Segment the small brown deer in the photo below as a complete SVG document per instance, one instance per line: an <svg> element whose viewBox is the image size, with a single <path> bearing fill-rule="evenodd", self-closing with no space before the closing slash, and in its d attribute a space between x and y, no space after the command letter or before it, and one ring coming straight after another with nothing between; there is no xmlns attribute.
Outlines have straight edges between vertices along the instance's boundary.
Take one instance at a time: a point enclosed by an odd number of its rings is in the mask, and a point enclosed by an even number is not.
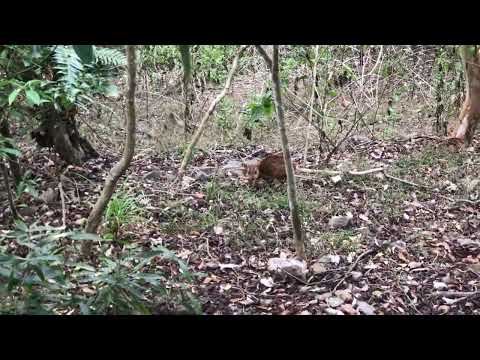
<svg viewBox="0 0 480 360"><path fill-rule="evenodd" d="M277 152L279 153L269 154L261 160L253 162L245 163L242 166L242 171L243 175L247 178L250 183L257 181L258 179L262 179L270 181L276 179L282 181L286 180L286 173L284 157L282 152Z"/></svg>

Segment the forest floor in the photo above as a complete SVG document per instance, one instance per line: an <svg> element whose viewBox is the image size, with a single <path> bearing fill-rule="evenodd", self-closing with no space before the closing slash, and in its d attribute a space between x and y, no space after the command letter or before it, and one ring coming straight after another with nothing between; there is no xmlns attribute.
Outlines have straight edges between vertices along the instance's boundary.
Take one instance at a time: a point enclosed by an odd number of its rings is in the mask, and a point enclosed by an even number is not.
<svg viewBox="0 0 480 360"><path fill-rule="evenodd" d="M300 161L301 168L334 170L339 173L330 175L298 171L297 192L305 232L309 272L304 279L293 276L279 277L268 270L269 258L294 256L286 186L282 183L249 185L233 172L225 170L226 164L247 159L263 150L281 150L274 128L268 141L258 136L248 145L234 138L235 145L223 145L217 129L208 129L181 183L175 182L184 138L172 144L165 140L174 139L160 127L169 113L182 113L181 100L163 96L147 99L148 87L139 86L137 102L138 132L136 155L127 173L120 181L117 192L134 198L143 211L139 219L121 227L109 250L110 254L119 253L124 245L148 249L162 244L185 262L193 272L201 273L189 287L200 300L204 314L480 314L480 157L480 144L476 138L470 149L453 149L434 137L414 135L430 133L422 127L427 123L424 105L408 102L398 114L403 121L392 127L378 128L373 136L350 136L326 166L317 161L320 150L314 149L305 161ZM83 120L89 125L85 129L95 135L94 143L101 156L82 165L65 167L50 151L36 149L31 142L22 144L24 166L31 170L41 194L57 189L61 180L64 193L66 225L70 229L81 229L102 188L105 176L118 159L124 136L122 110L117 106L114 111L105 111L95 119L92 110ZM19 209L25 221L61 226L64 211L59 196L52 202L24 195L17 201L25 205ZM308 130L294 113L288 125L293 157L303 158L304 135ZM248 92L259 93L260 79L245 87L238 84L233 98L248 99ZM0 213L0 231L11 228L6 205ZM178 276L178 267L159 263L159 270ZM201 115L208 104L207 98L202 100L194 111ZM385 170L353 176L349 171L362 171L381 168ZM149 141L164 140L163 149L155 149ZM346 220L342 227L331 224L335 216Z"/></svg>
<svg viewBox="0 0 480 360"><path fill-rule="evenodd" d="M193 271L202 273L190 287L201 301L204 314L480 314L480 274L479 157L480 144L476 141L470 150L454 150L430 137L414 137L409 139L382 141L361 138L347 142L341 152L333 157L328 169L341 171L341 175L331 176L300 172L297 181L299 201L306 235L309 272L303 280L293 276L279 278L267 270L268 260L273 257L292 257L293 251L286 185L282 183L249 185L233 173L222 171L222 167L233 160L240 160L262 148L253 146L240 148L226 147L196 154L182 183L173 183L181 159L178 151L162 156L140 153L135 158L120 186L121 191L135 196L144 208L141 220L121 228L117 237L147 249L157 245L165 246L186 262ZM46 150L33 152L27 157L41 192L58 186L59 173L63 174L67 227L80 228L99 192L106 174L119 156L106 154L79 167L60 168ZM54 205L31 199L29 206L21 209L25 218L57 226L61 225L62 207L59 200ZM347 216L351 219L341 228L328 225L333 216ZM364 175L349 175L348 170L361 171L381 167L386 170ZM302 165L310 168L314 159ZM111 245L119 250L122 244Z"/></svg>

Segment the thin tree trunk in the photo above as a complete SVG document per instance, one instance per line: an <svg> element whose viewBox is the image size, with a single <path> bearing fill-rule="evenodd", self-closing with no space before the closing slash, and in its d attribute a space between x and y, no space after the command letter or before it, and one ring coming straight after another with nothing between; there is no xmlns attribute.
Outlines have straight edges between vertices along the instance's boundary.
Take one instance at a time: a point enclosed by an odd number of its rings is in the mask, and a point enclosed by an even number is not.
<svg viewBox="0 0 480 360"><path fill-rule="evenodd" d="M191 106L193 101L192 94L191 77L189 77L185 75L183 81L184 106L184 134L185 136L190 132L191 126L190 128L191 112Z"/></svg>
<svg viewBox="0 0 480 360"><path fill-rule="evenodd" d="M135 102L136 74L135 45L126 45L127 52L128 72L127 109L127 126L126 141L123 154L120 160L111 170L105 181L103 190L92 210L87 221L86 232L91 233L96 233L101 222L104 211L113 194L118 181L130 164L134 154L135 142L135 129L136 125ZM82 248L82 254L86 257L90 256L92 243L91 241L84 241Z"/></svg>
<svg viewBox="0 0 480 360"><path fill-rule="evenodd" d="M218 104L225 96L230 87L233 77L238 67L239 59L241 55L247 47L246 44L240 48L234 59L229 73L225 82L224 88L218 96L214 100L210 105L194 135L191 142L186 150L178 173L181 178L185 171L191 156L194 149L201 137L208 121L208 120Z"/></svg>
<svg viewBox="0 0 480 360"><path fill-rule="evenodd" d="M480 50L476 49L473 54L469 53L467 46L463 46L463 57L466 81L466 95L460 114L457 124L453 130L453 138L464 143L468 146L471 144L476 127L480 118Z"/></svg>
<svg viewBox="0 0 480 360"><path fill-rule="evenodd" d="M8 177L8 171L4 163L3 159L0 159L0 166L2 174L3 174L5 190L6 190L9 204L12 214L13 218L16 219L18 218L18 214L14 203L10 186L10 183Z"/></svg>
<svg viewBox="0 0 480 360"><path fill-rule="evenodd" d="M310 132L312 128L313 110L317 86L316 82L317 78L317 66L319 55L319 45L315 45L315 57L313 61L312 68L313 66L312 73L313 78L312 87L312 91L310 101L310 106L308 118L308 128L306 136L305 148L304 153L304 162L306 162L308 153L309 142L309 138Z"/></svg>
<svg viewBox="0 0 480 360"><path fill-rule="evenodd" d="M277 115L277 119L284 157L287 177L287 189L290 209L293 229L296 252L297 256L302 259L305 259L305 250L304 239L297 201L295 180L286 131L284 117L284 112L281 95L281 90L279 76L278 51L278 45L273 46L273 61L268 56L261 46L256 46L260 53L264 58L271 71L271 77L273 85L273 90L274 99Z"/></svg>
<svg viewBox="0 0 480 360"><path fill-rule="evenodd" d="M12 155L9 155L8 158L9 165L14 179L15 184L19 184L22 179L23 175L23 173L18 160L19 159ZM11 138L11 136L9 124L6 116L3 120L0 117L0 134L7 138Z"/></svg>

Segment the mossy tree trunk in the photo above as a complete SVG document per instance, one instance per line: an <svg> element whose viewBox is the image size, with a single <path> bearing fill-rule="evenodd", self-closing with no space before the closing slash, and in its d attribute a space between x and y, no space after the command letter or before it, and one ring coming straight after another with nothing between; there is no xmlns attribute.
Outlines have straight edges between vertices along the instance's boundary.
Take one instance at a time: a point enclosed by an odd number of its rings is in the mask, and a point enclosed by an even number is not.
<svg viewBox="0 0 480 360"><path fill-rule="evenodd" d="M66 111L59 112L51 105L47 105L41 112L40 126L31 132L32 138L42 147L46 147L53 148L56 153L65 161L70 164L80 164L89 159L98 156L98 154L89 142L79 134L77 123L75 120L76 108Z"/></svg>

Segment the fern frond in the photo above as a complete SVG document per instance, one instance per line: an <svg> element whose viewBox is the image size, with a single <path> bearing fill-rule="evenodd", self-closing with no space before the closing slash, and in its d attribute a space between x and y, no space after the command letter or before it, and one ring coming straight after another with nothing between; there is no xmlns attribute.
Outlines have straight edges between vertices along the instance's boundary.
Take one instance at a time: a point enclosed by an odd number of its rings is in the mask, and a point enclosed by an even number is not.
<svg viewBox="0 0 480 360"><path fill-rule="evenodd" d="M80 76L84 69L83 65L80 59L72 47L66 46L58 46L55 50L54 56L55 62L55 69L59 72L60 76L59 80L64 84L67 90L71 90L76 87Z"/></svg>
<svg viewBox="0 0 480 360"><path fill-rule="evenodd" d="M95 47L95 60L96 64L100 64L106 66L117 67L126 66L126 56L120 51L116 49L105 48L101 48Z"/></svg>

